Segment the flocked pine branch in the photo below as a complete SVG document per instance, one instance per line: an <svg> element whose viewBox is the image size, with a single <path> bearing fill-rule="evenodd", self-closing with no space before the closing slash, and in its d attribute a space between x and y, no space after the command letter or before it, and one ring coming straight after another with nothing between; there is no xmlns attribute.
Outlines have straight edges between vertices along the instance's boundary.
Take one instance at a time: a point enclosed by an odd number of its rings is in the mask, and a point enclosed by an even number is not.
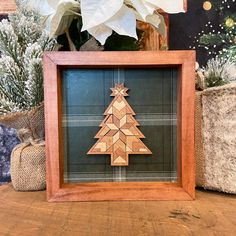
<svg viewBox="0 0 236 236"><path fill-rule="evenodd" d="M27 10L27 4L26 0L18 0L17 3L18 7L16 13L10 14L8 20L5 19L0 22L0 54L1 52L0 61L0 115L13 112L28 110L32 107L39 105L43 100L43 79L42 58L43 52L53 50L56 43L55 39L50 39L47 32L43 28L43 23L40 15L31 10Z"/></svg>
<svg viewBox="0 0 236 236"><path fill-rule="evenodd" d="M233 82L236 82L236 63L228 59L216 57L217 58L210 59L207 63L206 67L203 69L205 78L206 85L207 87L211 87L218 86Z"/></svg>

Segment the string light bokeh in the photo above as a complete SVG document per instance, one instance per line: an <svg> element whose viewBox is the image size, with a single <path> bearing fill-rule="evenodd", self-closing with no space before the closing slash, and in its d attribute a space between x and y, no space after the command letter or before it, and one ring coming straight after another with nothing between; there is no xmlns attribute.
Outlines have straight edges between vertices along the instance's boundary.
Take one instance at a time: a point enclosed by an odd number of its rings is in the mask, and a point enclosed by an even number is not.
<svg viewBox="0 0 236 236"><path fill-rule="evenodd" d="M202 10L207 14L209 21L205 23L200 32L193 36L189 35L190 41L189 49L197 49L202 48L207 51L209 58L223 55L230 58L231 54L236 52L236 14L235 10L236 6L236 0L223 0L219 1L215 0L213 1L203 1L202 6Z"/></svg>

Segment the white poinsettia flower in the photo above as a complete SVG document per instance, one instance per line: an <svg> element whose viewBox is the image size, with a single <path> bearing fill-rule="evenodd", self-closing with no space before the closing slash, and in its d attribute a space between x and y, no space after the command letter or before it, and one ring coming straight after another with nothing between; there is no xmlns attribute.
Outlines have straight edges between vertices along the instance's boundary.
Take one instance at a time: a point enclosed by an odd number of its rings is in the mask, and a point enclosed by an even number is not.
<svg viewBox="0 0 236 236"><path fill-rule="evenodd" d="M168 13L176 13L185 12L184 7L184 1L182 0L167 0L169 1L163 0L127 0L123 1L129 6L131 6L134 10L136 17L137 20L146 22L152 25L158 30L160 34L164 35L166 34L165 21L163 16L156 11L159 9L161 9Z"/></svg>
<svg viewBox="0 0 236 236"><path fill-rule="evenodd" d="M51 37L60 35L64 33L69 27L75 16L79 14L80 10L80 3L74 0L33 0L30 2L30 6L37 10L40 14L47 17L45 24L46 24L46 30L49 31Z"/></svg>
<svg viewBox="0 0 236 236"><path fill-rule="evenodd" d="M165 21L163 16L157 12L156 11L157 7L151 4L146 1L142 0L125 0L125 2L129 7L130 5L131 9L135 14L137 20L141 21L146 22L152 25L157 29L160 34L164 35L166 34Z"/></svg>
<svg viewBox="0 0 236 236"><path fill-rule="evenodd" d="M103 45L108 37L112 34L112 29L119 34L137 38L136 29L136 19L135 15L128 7L124 5L124 0L115 0L111 1L103 0L81 0L81 11L83 24L82 31L86 30L94 37Z"/></svg>
<svg viewBox="0 0 236 236"><path fill-rule="evenodd" d="M142 21L146 22L151 24L157 28L161 34L165 34L165 24L163 16L157 13L156 10L160 8L169 13L173 13L184 12L183 0L139 0L109 0L111 1L103 0L81 0L81 10L83 25L82 31L86 30L94 37L103 45L108 37L111 35L113 30L119 34L128 36L133 37L137 39L136 28L136 19Z"/></svg>
<svg viewBox="0 0 236 236"><path fill-rule="evenodd" d="M103 45L108 37L112 34L112 30L121 35L133 37L137 39L136 28L136 20L144 21L151 24L156 27L159 32L164 35L165 33L165 24L163 16L156 12L157 9L161 9L168 13L173 13L184 12L183 0L108 0L65 0L30 0L30 5L37 9L41 15L47 16L46 24L46 28L50 33L51 37L60 35L66 32L68 33L68 29L75 16L81 12L82 16L83 26L82 31L86 30L93 36Z"/></svg>

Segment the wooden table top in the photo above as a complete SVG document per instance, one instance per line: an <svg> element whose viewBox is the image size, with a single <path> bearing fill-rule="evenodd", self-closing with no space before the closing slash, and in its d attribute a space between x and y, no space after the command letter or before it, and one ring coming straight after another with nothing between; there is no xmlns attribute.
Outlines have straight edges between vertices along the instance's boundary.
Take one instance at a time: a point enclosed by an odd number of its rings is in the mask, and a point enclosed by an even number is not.
<svg viewBox="0 0 236 236"><path fill-rule="evenodd" d="M236 195L230 195L213 192L209 192L201 190L197 190L196 200L186 202L164 201L134 201L112 202L80 202L50 203L46 202L46 192L15 192L10 185L0 186L0 235L22 235L26 236L63 235L77 235L81 236L112 235L136 236L143 235L151 236L164 235L221 235L234 236L236 231Z"/></svg>

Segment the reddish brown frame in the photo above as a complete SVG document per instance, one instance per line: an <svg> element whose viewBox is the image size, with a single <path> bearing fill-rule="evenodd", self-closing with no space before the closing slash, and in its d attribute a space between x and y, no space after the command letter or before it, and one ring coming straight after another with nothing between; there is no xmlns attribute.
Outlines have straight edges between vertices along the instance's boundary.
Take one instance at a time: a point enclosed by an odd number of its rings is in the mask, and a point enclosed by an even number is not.
<svg viewBox="0 0 236 236"><path fill-rule="evenodd" d="M115 200L193 200L195 197L195 171L194 148L194 83L195 51L161 51L157 52L153 51L138 52L51 52L45 53L43 58L44 64L45 104L46 135L47 171L47 198L49 202L72 201L92 201ZM179 71L178 106L178 113L177 138L178 148L177 152L178 160L178 179L177 183L160 182L110 183L89 183L67 184L63 183L62 142L61 127L61 90L60 86L61 76L61 70L64 68L88 68L119 67L178 67Z"/></svg>

